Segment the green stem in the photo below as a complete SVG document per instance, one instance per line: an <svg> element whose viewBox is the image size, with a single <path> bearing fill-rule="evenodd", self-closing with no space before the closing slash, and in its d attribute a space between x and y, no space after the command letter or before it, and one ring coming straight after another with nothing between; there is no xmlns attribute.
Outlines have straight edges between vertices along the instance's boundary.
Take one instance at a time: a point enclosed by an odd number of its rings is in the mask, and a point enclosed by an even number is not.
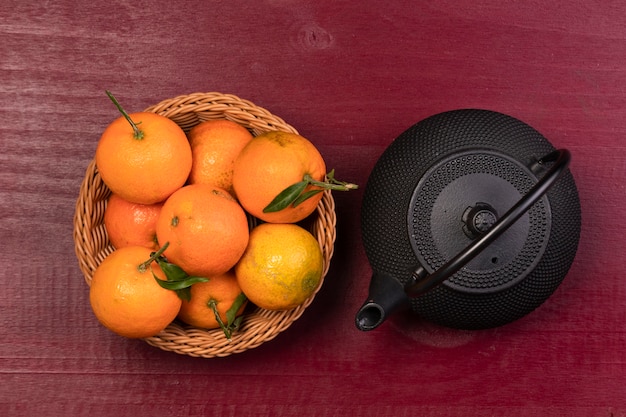
<svg viewBox="0 0 626 417"><path fill-rule="evenodd" d="M346 191L357 189L358 185L350 183L339 181L334 178L334 169L327 173L324 181L317 181L309 174L305 174L302 181L293 184L283 190L263 209L264 213L276 212L291 206L295 207L309 198L325 190ZM309 185L314 185L320 188L316 189L305 191Z"/></svg>
<svg viewBox="0 0 626 417"><path fill-rule="evenodd" d="M326 189L337 191L348 191L353 190L358 188L358 185L351 183L343 182L336 180L331 176L328 177L328 181L318 181L313 178L308 174L304 174L303 180L307 182L312 185L317 186L321 188Z"/></svg>
<svg viewBox="0 0 626 417"><path fill-rule="evenodd" d="M134 138L139 140L143 139L144 133L139 128L133 121L128 114L122 107L117 100L110 91L106 90L107 95L123 116L129 123L133 129L134 133Z"/></svg>
<svg viewBox="0 0 626 417"><path fill-rule="evenodd" d="M207 304L214 314L217 322L220 327L229 341L231 340L232 332L230 328L225 324L221 318L217 308L217 303L215 299L211 298L207 303Z"/></svg>
<svg viewBox="0 0 626 417"><path fill-rule="evenodd" d="M146 261L138 266L138 269L140 273L145 273L148 268L151 264L153 262L157 260L163 253L167 248L169 246L169 242L165 242L165 243L157 252L153 253L151 257Z"/></svg>

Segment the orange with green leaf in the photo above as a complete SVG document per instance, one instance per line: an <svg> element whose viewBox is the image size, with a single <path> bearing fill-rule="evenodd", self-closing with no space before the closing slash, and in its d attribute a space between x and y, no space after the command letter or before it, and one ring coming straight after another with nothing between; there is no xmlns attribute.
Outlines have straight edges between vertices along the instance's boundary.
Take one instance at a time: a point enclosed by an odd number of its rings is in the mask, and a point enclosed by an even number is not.
<svg viewBox="0 0 626 417"><path fill-rule="evenodd" d="M327 189L341 191L356 189L357 185L335 180L333 170L326 176L326 164L317 148L307 139L297 134L286 132L272 131L257 136L243 148L234 164L233 185L236 196L243 207L252 215L264 221L274 223L295 223L311 215L322 197L322 192Z"/></svg>

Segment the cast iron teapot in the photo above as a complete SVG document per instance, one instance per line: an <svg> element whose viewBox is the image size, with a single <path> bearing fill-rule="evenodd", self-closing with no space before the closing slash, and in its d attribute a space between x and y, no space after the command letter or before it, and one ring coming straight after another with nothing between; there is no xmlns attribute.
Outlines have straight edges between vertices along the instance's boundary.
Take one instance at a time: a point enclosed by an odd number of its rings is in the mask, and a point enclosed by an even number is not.
<svg viewBox="0 0 626 417"><path fill-rule="evenodd" d="M443 326L461 329L483 329L504 325L530 313L552 295L570 269L578 246L581 219L579 198L574 180L568 168L570 152L564 149L557 150L537 131L522 121L501 113L476 109L462 109L436 114L412 126L392 142L376 163L366 184L361 213L361 225L364 248L373 271L368 298L356 314L356 328L366 331L376 328L398 309L407 307L426 320Z"/></svg>

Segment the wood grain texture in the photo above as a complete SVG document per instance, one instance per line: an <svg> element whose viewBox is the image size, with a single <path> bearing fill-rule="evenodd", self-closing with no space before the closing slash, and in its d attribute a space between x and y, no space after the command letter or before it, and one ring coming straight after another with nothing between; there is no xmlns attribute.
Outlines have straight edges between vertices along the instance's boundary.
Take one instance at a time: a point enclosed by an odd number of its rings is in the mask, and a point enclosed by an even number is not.
<svg viewBox="0 0 626 417"><path fill-rule="evenodd" d="M385 5L372 1L309 2L296 0L229 1L61 1L5 0L0 4L0 345L0 414L6 416L128 415L191 416L453 415L478 416L626 416L626 247L625 231L626 127L626 5L616 1L395 1ZM222 359L203 360L165 352L141 342L119 338L97 324L88 304L88 291L77 265L72 242L72 219L78 188L102 130L117 115L103 91L109 89L132 112L179 94L214 91L236 94L272 111L313 141L340 178L363 185L379 155L396 136L419 120L441 111L470 107L497 110L519 118L536 128L557 146L570 149L583 212L582 240L571 272L553 296L534 313L505 327L477 332L446 330L411 317L398 316L373 333L361 333L354 328L354 315L366 295L370 271L360 240L359 213L363 190L335 195L339 225L335 256L319 297L290 329L257 349Z"/></svg>

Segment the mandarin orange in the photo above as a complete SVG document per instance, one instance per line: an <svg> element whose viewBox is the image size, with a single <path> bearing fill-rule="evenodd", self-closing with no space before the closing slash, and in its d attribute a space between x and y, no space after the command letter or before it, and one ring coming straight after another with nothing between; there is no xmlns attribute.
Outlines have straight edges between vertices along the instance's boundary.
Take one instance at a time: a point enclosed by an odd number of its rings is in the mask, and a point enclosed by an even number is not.
<svg viewBox="0 0 626 417"><path fill-rule="evenodd" d="M161 287L154 278L153 273L161 280L166 280L165 275L156 261L147 263L151 258L151 250L145 247L133 246L128 246L115 251L105 258L95 271L91 282L89 294L90 303L93 311L100 323L110 330L122 336L130 338L144 338L156 335L175 319L181 307L181 300L175 292Z"/></svg>
<svg viewBox="0 0 626 417"><path fill-rule="evenodd" d="M225 273L234 266L247 246L249 235L248 221L244 210L228 192L220 188L202 184L191 184L183 187L176 191L165 201L157 222L157 237L160 244L170 243L164 254L168 261L177 265L190 275L204 277Z"/></svg>
<svg viewBox="0 0 626 417"><path fill-rule="evenodd" d="M110 96L122 114L122 115L107 126L100 138L95 153L96 164L103 181L111 191L128 201L143 204L152 204L163 201L185 183L191 170L192 158L191 148L184 132L175 122L164 116L148 112L127 114L110 94Z"/></svg>
<svg viewBox="0 0 626 417"><path fill-rule="evenodd" d="M323 255L318 242L312 234L303 228L295 224L280 224L264 223L252 229L247 249L235 268L235 272L239 285L250 301L259 307L270 310L286 310L294 308L303 303L315 292L321 283L323 271Z"/></svg>
<svg viewBox="0 0 626 417"><path fill-rule="evenodd" d="M193 127L187 134L190 143L193 159L192 166L188 181L189 184L202 183L222 188L233 194L232 181L234 163L241 150L254 137L247 129L235 122L224 119L204 121Z"/></svg>
<svg viewBox="0 0 626 417"><path fill-rule="evenodd" d="M260 135L254 138L243 148L235 162L233 177L233 187L240 204L252 215L266 222L279 223L295 223L309 216L315 209L322 196L321 192L314 195L297 205L291 205L279 211L273 212L263 211L284 189L303 180L306 174L316 181L321 182L325 181L326 167L325 162L316 147L307 139L297 134L277 131L272 131ZM305 193L314 190L321 190L319 186L308 184L304 190Z"/></svg>
<svg viewBox="0 0 626 417"><path fill-rule="evenodd" d="M127 246L143 246L156 251L159 247L156 235L156 222L162 207L162 203L157 203L148 205L133 203L127 201L116 194L111 194L108 200L104 215L104 223L110 243L117 249Z"/></svg>
<svg viewBox="0 0 626 417"><path fill-rule="evenodd" d="M192 285L190 289L191 297L189 301L183 300L178 317L182 321L193 326L206 329L215 329L223 326L228 327L229 322L243 314L247 301L240 288L236 278L232 270L220 275L211 276L207 282L203 282ZM229 320L227 313L236 302L238 305L234 307L238 310L233 312L232 320ZM217 320L216 311L219 316L221 323Z"/></svg>

